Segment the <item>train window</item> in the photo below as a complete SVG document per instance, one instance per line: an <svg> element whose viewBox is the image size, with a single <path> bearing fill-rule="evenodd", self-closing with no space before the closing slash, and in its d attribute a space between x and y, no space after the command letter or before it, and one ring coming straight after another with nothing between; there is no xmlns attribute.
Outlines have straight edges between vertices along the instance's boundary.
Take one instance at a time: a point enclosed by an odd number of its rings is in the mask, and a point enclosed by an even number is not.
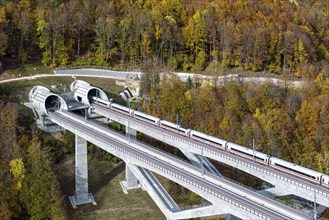
<svg viewBox="0 0 329 220"><path fill-rule="evenodd" d="M254 157L258 159L263 160L263 159L257 156L256 157L256 153L255 155L247 153L243 151L233 148L231 148L231 150L236 151L245 155L252 157Z"/></svg>
<svg viewBox="0 0 329 220"><path fill-rule="evenodd" d="M286 169L292 171L303 175L306 176L310 177L314 179L318 179L317 178L311 175L298 171L282 165L277 163L275 163L275 165Z"/></svg>
<svg viewBox="0 0 329 220"><path fill-rule="evenodd" d="M210 140L206 138L204 138L200 136L193 134L190 136L198 138L211 143L222 146L222 145L214 141Z"/></svg>

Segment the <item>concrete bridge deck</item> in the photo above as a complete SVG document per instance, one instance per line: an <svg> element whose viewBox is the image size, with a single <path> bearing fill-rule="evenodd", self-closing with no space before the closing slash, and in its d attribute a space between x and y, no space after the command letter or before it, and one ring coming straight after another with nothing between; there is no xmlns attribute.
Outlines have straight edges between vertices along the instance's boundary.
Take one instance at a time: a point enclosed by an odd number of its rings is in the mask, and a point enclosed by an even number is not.
<svg viewBox="0 0 329 220"><path fill-rule="evenodd" d="M244 190L244 193L237 190L237 185L229 190L227 185L231 185L231 182L227 183L225 179L213 175L207 172L203 173L197 168L183 161L164 153L160 154L148 149L141 151L133 141L113 133L105 135L106 131L101 132L99 126L89 121L84 121L85 118L77 119L72 116L65 113L49 113L50 119L55 123L85 138L85 139L107 151L123 159L127 164L131 164L148 169L182 185L188 189L196 193L205 198L212 203L218 212L225 213L230 213L237 216L242 216L247 219L257 219L261 218L278 219L308 219L310 216L301 212L262 196L258 194L256 195L252 192ZM112 140L113 138L124 138L127 142L118 142L118 140Z"/></svg>
<svg viewBox="0 0 329 220"><path fill-rule="evenodd" d="M202 142L190 138L147 122L113 110L104 106L94 104L92 107L94 112L107 118L130 127L130 128L145 134L177 148L178 148L184 152L188 152L218 161L248 173L274 185L275 187L268 190L271 195L295 195L308 200L313 201L315 195L317 203L325 207L329 207L329 189L325 187L284 172L248 159Z"/></svg>

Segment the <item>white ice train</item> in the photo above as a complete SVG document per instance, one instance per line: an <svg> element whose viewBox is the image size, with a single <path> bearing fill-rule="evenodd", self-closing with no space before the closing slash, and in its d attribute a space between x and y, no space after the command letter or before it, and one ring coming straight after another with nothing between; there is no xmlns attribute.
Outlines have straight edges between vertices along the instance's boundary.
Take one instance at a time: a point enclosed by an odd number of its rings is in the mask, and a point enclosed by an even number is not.
<svg viewBox="0 0 329 220"><path fill-rule="evenodd" d="M261 163L275 168L287 172L292 173L297 176L319 183L322 185L329 186L329 176L319 172L303 167L281 159L277 158L271 156L240 145L223 140L203 133L198 131L190 130L190 137L199 140L206 142L215 146L218 146L229 152L253 159Z"/></svg>
<svg viewBox="0 0 329 220"><path fill-rule="evenodd" d="M221 149L256 161L261 163L275 168L318 183L329 187L329 176L319 172L294 164L278 158L272 157L271 156L257 151L253 151L252 149L217 138L195 130L189 129L184 128L174 123L152 116L146 114L135 110L130 109L124 106L113 103L110 103L94 97L95 104L99 104L104 105L112 109L123 113L147 122L152 123L163 128L174 131L182 135L187 136L193 139L221 148Z"/></svg>
<svg viewBox="0 0 329 220"><path fill-rule="evenodd" d="M187 131L188 130L184 128L179 125L176 124L168 121L162 120L160 120L160 126L166 129L172 130L178 132L182 134L188 134Z"/></svg>
<svg viewBox="0 0 329 220"><path fill-rule="evenodd" d="M226 148L225 144L228 142L222 139L218 138L217 138L201 132L189 129L189 136L194 139L199 140L203 142L206 142L212 145L218 146L224 148Z"/></svg>
<svg viewBox="0 0 329 220"><path fill-rule="evenodd" d="M145 113L134 110L135 111L131 112L131 115L137 118L153 123L159 126L160 120L159 118L145 114Z"/></svg>
<svg viewBox="0 0 329 220"><path fill-rule="evenodd" d="M238 154L242 156L252 157L255 160L264 164L268 164L270 156L268 155L254 150L240 145L229 142L227 142L226 145L226 150L230 151L236 154Z"/></svg>
<svg viewBox="0 0 329 220"><path fill-rule="evenodd" d="M108 106L110 107L114 110L119 111L125 114L129 115L130 113L129 111L132 109L128 109L130 108L117 104L113 103Z"/></svg>
<svg viewBox="0 0 329 220"><path fill-rule="evenodd" d="M324 174L307 168L294 164L290 162L285 161L281 159L273 157L270 157L269 160L269 164L273 167L277 168L278 169L288 170L295 173L295 175L306 178L313 181L320 183L322 185L328 186L329 188L329 176Z"/></svg>

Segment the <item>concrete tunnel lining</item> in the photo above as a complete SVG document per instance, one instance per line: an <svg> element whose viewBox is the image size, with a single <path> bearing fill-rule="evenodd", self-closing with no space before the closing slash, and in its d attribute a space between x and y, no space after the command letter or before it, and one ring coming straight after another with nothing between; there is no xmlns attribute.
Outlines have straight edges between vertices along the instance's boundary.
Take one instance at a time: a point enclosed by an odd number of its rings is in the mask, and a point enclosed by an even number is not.
<svg viewBox="0 0 329 220"><path fill-rule="evenodd" d="M45 100L45 107L46 111L52 110L56 110L55 111L60 109L62 104L61 105L61 101L58 96L54 95L49 95Z"/></svg>
<svg viewBox="0 0 329 220"><path fill-rule="evenodd" d="M67 104L64 99L60 96L56 94L49 94L45 100L44 106L46 111L47 112L52 110L54 111L58 111L62 109L67 110L68 110L68 108Z"/></svg>
<svg viewBox="0 0 329 220"><path fill-rule="evenodd" d="M74 97L77 101L82 103L86 105L90 105L92 101L92 97L96 97L100 98L104 100L108 100L108 98L105 92L102 90L96 87L92 86L88 83L84 81L80 80L77 80L73 82L70 87L72 92L74 93Z"/></svg>
<svg viewBox="0 0 329 220"><path fill-rule="evenodd" d="M31 89L31 90L29 94L29 99L32 103L33 107L37 110L36 111L44 115L48 115L48 111L52 110L56 111L62 109L66 110L68 109L67 105L65 101L62 97L57 94L52 93L50 90L42 86L36 86Z"/></svg>
<svg viewBox="0 0 329 220"><path fill-rule="evenodd" d="M93 87L93 88L89 90L87 96L90 103L92 99L92 97L95 97L103 99L108 100L108 97L107 96L102 90L95 87Z"/></svg>

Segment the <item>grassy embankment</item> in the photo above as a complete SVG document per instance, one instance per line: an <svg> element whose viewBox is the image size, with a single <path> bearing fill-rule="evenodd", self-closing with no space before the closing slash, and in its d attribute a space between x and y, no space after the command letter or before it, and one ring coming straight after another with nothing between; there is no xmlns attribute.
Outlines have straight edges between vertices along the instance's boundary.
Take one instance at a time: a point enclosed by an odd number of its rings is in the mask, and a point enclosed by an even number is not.
<svg viewBox="0 0 329 220"><path fill-rule="evenodd" d="M3 72L5 73L1 74L0 76L0 78L2 74L2 77L7 78L12 78L35 75L36 74L48 74L53 73L53 70L49 67L43 66L45 65L31 64L25 64L27 65L22 65L22 66L16 69L10 69Z"/></svg>

